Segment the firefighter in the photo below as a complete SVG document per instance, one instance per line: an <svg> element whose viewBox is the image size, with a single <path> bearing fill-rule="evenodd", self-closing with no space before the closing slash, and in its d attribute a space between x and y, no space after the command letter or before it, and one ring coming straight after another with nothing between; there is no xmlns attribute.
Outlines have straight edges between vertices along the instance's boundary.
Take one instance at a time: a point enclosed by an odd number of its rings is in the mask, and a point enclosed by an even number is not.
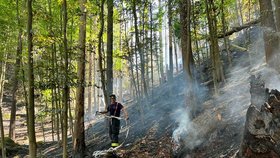
<svg viewBox="0 0 280 158"><path fill-rule="evenodd" d="M116 101L116 97L113 93L110 97L111 104L107 107L106 111L99 112L102 114L105 114L109 112L109 116L121 117L120 116L121 111L123 111L125 116L126 121L128 118L128 114L124 107L121 103L117 102ZM111 147L115 147L119 146L118 139L119 132L120 128L120 120L116 118L110 118L109 123L109 134L111 141Z"/></svg>

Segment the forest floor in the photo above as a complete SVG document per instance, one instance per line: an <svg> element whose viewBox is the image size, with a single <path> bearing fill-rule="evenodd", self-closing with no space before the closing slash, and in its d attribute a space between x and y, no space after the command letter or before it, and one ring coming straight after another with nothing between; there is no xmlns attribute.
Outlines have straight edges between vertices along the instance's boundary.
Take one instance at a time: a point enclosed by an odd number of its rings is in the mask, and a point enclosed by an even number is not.
<svg viewBox="0 0 280 158"><path fill-rule="evenodd" d="M129 136L125 139L126 130L121 130L120 137L120 142L125 141L123 147L117 151L117 156L125 158L151 157L160 158L178 157L197 158L215 158L234 157L238 151L241 141L244 127L246 112L250 104L250 86L249 79L252 74L262 74L268 88L280 88L272 84L280 81L278 76L271 70L267 69L263 62L263 58L250 64L248 53L245 52L241 53L233 53L233 63L232 68L226 68L226 81L220 85L219 96L211 95L212 87L202 85L199 86L199 92L202 97L198 106L199 112L192 120L183 109L187 107L188 100L186 100L186 86L182 73L176 76L173 83L165 83L161 86L154 89L148 100L139 101L137 104L133 101L122 103L128 107L129 119L128 128L123 120L121 123L123 129L129 128ZM86 153L87 157L91 157L94 152L100 150L107 150L110 146L110 142L106 125L106 119L101 117L95 117L86 121L86 143L87 149ZM45 133L45 144L43 139L41 124L37 124L36 128L37 136L37 141L41 142L38 149L41 157L61 157L62 150L58 143L52 141L50 122L44 124ZM17 131L17 143L21 145L20 150L13 154L23 158L28 152L25 117L24 113L18 112ZM10 96L5 96L4 115L9 112ZM177 143L175 132L177 129L183 133ZM8 119L4 119L5 133L8 133ZM69 135L69 155L72 149L71 138ZM19 107L19 111L24 111L23 107ZM190 119L187 123L183 121Z"/></svg>

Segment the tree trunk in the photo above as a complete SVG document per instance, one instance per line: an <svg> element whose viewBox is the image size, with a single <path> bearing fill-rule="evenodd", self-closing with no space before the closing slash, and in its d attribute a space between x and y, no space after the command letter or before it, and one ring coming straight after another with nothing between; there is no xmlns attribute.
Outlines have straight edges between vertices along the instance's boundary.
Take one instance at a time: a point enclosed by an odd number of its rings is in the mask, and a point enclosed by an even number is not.
<svg viewBox="0 0 280 158"><path fill-rule="evenodd" d="M154 71L153 73L154 68L153 63L154 63L153 59L154 61L153 56L153 15L152 8L153 10L152 3L151 1L150 6L150 12L149 10L150 14L150 54L151 52L150 56L151 54L150 58L151 62L150 60L151 64L151 93L153 94L154 78Z"/></svg>
<svg viewBox="0 0 280 158"><path fill-rule="evenodd" d="M89 54L89 73L88 80L89 78L88 93L88 108L87 113L88 111L88 116L90 117L92 113L92 58L93 54L92 50L90 50L88 56Z"/></svg>
<svg viewBox="0 0 280 158"><path fill-rule="evenodd" d="M250 92L251 94L251 104L247 111L246 118L245 127L243 137L238 156L247 158L252 157L256 158L271 157L275 158L280 156L280 127L279 129L280 103L279 101L280 97L280 92L276 90L269 91L268 89L265 89L264 81L262 81L258 78L252 75L250 84L251 86Z"/></svg>
<svg viewBox="0 0 280 158"><path fill-rule="evenodd" d="M51 110L52 108L51 112L52 128L51 126L52 134L52 139L54 142L54 134L55 118L55 101L54 90L56 86L54 79L55 81L55 71L54 60L55 62L54 57L55 59L54 54L55 54L54 51L54 47L55 43L52 43L50 47L51 51L51 99L52 97L51 102ZM49 14L49 15L51 18L50 22L49 23L49 27L50 33L49 31L50 36L53 36L52 27L52 21L53 23L52 15L52 11L51 0L48 0Z"/></svg>
<svg viewBox="0 0 280 158"><path fill-rule="evenodd" d="M107 0L108 13L107 18L107 70L106 68L107 76L107 92L108 96L112 94L113 92L113 11L114 5L113 0ZM107 97L107 103L110 103L110 99L111 98ZM107 110L107 107L109 104L106 107Z"/></svg>
<svg viewBox="0 0 280 158"><path fill-rule="evenodd" d="M59 126L60 120L60 112L59 112L61 109L60 110L58 101L59 99L58 95L57 90L58 89L60 85L59 86L57 79L58 81L58 66L57 59L56 44L54 44L53 49L53 55L54 59L53 57L54 62L52 63L54 67L54 72L52 73L56 76L52 76L55 77L56 81L54 81L55 85L54 90L53 88L54 93L55 109L56 119L55 123L56 127L57 139L58 145L60 145L60 124Z"/></svg>
<svg viewBox="0 0 280 158"><path fill-rule="evenodd" d="M135 58L135 62L136 76L137 89L136 92L140 98L141 92L142 94L140 87L140 83L139 79L140 81L139 76L139 67L138 62L139 64L138 59L138 55L136 49L136 43L134 46L135 50L134 48L135 52L134 53ZM133 42L131 39L131 47L133 45L132 42Z"/></svg>
<svg viewBox="0 0 280 158"><path fill-rule="evenodd" d="M134 54L130 48L132 47L132 43L131 44L130 46L129 43L127 35L127 25L125 21L125 30L124 30L126 46L128 50L129 58L128 60L130 65L129 67L130 71L130 75L132 84L134 87L136 93L137 99L138 100L139 95L138 97L139 92L138 94L138 89L136 83L135 76L133 71L134 67L133 62L133 54ZM132 42L132 40L130 41Z"/></svg>
<svg viewBox="0 0 280 158"><path fill-rule="evenodd" d="M98 85L98 81L96 80L98 80L97 76L99 75L97 75L96 66L99 64L96 64L96 50L94 50L93 55L93 74L94 72L93 77L93 82L94 80L93 84L94 82L93 89L93 98L94 96L93 104L94 108L93 106L94 109L93 112L98 111L97 96L98 98L97 91L95 85Z"/></svg>
<svg viewBox="0 0 280 158"><path fill-rule="evenodd" d="M85 149L85 139L84 118L84 102L85 96L84 98L85 84L85 52L86 32L86 0L80 0L80 8L82 15L81 13L80 21L79 42L79 51L78 70L78 85L76 95L77 93L76 104L76 112L75 121L76 119L74 133L73 157L76 158L80 158L84 157Z"/></svg>
<svg viewBox="0 0 280 158"><path fill-rule="evenodd" d="M191 7L192 13L191 11L192 15L192 19L193 31L194 37L195 41L194 39L195 48L196 50L195 51L197 55L197 64L198 70L202 76L202 72L201 74L200 69L201 71L200 66L201 62L200 57L200 53L198 44L197 31L197 24L198 24L195 13L195 4L193 0L191 2L191 3L193 6Z"/></svg>
<svg viewBox="0 0 280 158"><path fill-rule="evenodd" d="M190 22L191 8L191 1L189 0L181 0L180 3L181 8L180 12L181 26L181 36L182 34L181 40L182 50L183 64L183 68L186 73L187 77L188 78L192 80L193 77L192 76L191 68L193 64L193 57L191 45L191 37L190 26L191 20Z"/></svg>
<svg viewBox="0 0 280 158"><path fill-rule="evenodd" d="M215 9L214 2L213 0L206 0L206 8L208 23L210 39L210 52L212 63L212 68L213 78L214 84L215 94L218 94L218 83L222 81L224 81L224 77L223 70L220 58L219 48L218 44L217 31L217 22Z"/></svg>
<svg viewBox="0 0 280 158"><path fill-rule="evenodd" d="M118 88L118 92L119 100L122 101L123 101L123 93L122 95L123 91L122 93L123 89L122 85L123 79L123 72L122 67L123 69L123 63L122 59L120 59L121 65L121 70L119 70L119 75L118 79L119 81ZM122 26L123 24L121 20L120 25L120 35L119 46L120 52L124 52L123 51L122 47L123 48L122 44L123 40L122 35L123 26ZM125 14L124 13L122 9L121 7L121 14ZM124 19L123 17L120 18Z"/></svg>
<svg viewBox="0 0 280 158"><path fill-rule="evenodd" d="M275 34L276 28L273 14L271 0L259 0L260 6L260 10L261 24L263 28L264 26L263 33L263 34L265 49L266 63L273 68L274 68L277 70L279 66L278 66L277 62L279 61L278 59L278 55L279 53L277 52L279 43L279 39L278 38Z"/></svg>
<svg viewBox="0 0 280 158"><path fill-rule="evenodd" d="M189 86L186 93L186 98L189 106L190 106L192 117L194 118L198 110L197 101L195 94L195 90L196 90L193 85L195 85L195 84L194 61L192 52L191 41L191 30L190 32L191 26L191 0L181 0L180 6L181 6L180 10L181 28L181 42L182 48L183 64L183 68L185 75L186 81Z"/></svg>
<svg viewBox="0 0 280 158"><path fill-rule="evenodd" d="M163 83L164 79L164 73L163 58L163 46L162 31L162 17L160 17L159 24L160 25L159 28L160 26L159 31L159 54L160 58L159 62L160 68L159 67L160 71L160 83ZM158 0L159 6L159 13L161 14L162 11L161 0Z"/></svg>
<svg viewBox="0 0 280 158"><path fill-rule="evenodd" d="M2 157L5 158L6 158L6 154L5 139L4 128L3 123L2 106L3 104L2 103L4 91L5 77L6 71L6 67L7 55L5 55L6 60L2 61L1 66L0 83L0 123L1 137L1 141Z"/></svg>
<svg viewBox="0 0 280 158"><path fill-rule="evenodd" d="M244 19L243 21L244 17L243 19L242 8L242 4L240 0L238 0L238 9L240 17L240 24L243 25Z"/></svg>
<svg viewBox="0 0 280 158"><path fill-rule="evenodd" d="M71 106L71 101L69 104L68 102L69 108L68 112L69 114L69 122L70 128L69 126L70 130L70 135L74 135L74 130L73 119ZM74 103L75 100L73 99L73 104L72 105L75 105L75 101ZM72 97L74 98L76 97ZM73 144L73 141L72 142Z"/></svg>
<svg viewBox="0 0 280 158"><path fill-rule="evenodd" d="M100 22L100 30L98 36L98 53L99 65L99 69L101 78L101 82L104 96L103 95L104 99L106 106L106 108L108 104L109 104L107 99L108 99L107 95L107 91L105 77L104 71L102 63L103 63L102 46L102 38L104 30L104 6L105 0L103 0L101 1L100 16L99 14Z"/></svg>
<svg viewBox="0 0 280 158"><path fill-rule="evenodd" d="M35 133L35 125L34 98L34 82L33 63L33 51L32 53L33 47L33 42L32 21L33 17L32 10L32 0L28 0L27 6L28 12L27 32L28 36L27 41L28 39L28 88L28 114L28 127L29 147L29 156L35 158L37 149Z"/></svg>
<svg viewBox="0 0 280 158"><path fill-rule="evenodd" d="M89 34L90 38L89 48L88 55L89 65L88 72L89 70L88 79L89 84L88 87L88 116L90 117L92 113L92 79L93 81L92 75L93 59L93 55L94 51L93 53L92 36L92 27L93 23L92 21L92 17L90 17L90 36Z"/></svg>
<svg viewBox="0 0 280 158"><path fill-rule="evenodd" d="M27 120L29 117L28 112L28 91L27 93L25 82L26 82L25 73L23 67L23 61L21 61L21 65L22 69L21 70L21 74L23 78L22 79L22 83L24 95L25 103L26 115ZM27 121L26 119L27 127L27 129L29 125L28 120ZM28 128L27 130L27 136L28 134Z"/></svg>
<svg viewBox="0 0 280 158"><path fill-rule="evenodd" d="M14 140L15 140L15 130L16 112L16 103L17 103L16 99L16 95L18 87L18 76L20 68L21 59L22 49L22 31L20 19L19 10L19 0L16 1L17 11L17 23L19 28L18 37L18 41L17 52L16 57L15 70L13 78L12 98L11 115L10 120L9 137Z"/></svg>
<svg viewBox="0 0 280 158"><path fill-rule="evenodd" d="M140 57L140 61L141 75L141 97L143 97L145 92L144 89L144 81L146 84L148 90L148 82L145 81L149 80L147 78L147 71L146 62L147 64L146 57L147 54L146 49L146 41L147 33L145 27L145 23L146 23L145 19L147 4L147 0L142 0L141 2L143 7L144 8L139 11L142 12L142 17L141 16L139 17L141 25L142 25L142 31L140 27L139 32L139 43L141 39L141 43L142 57L141 59L141 55L139 52ZM143 81L142 73L143 73L144 79ZM144 65L142 70L142 64ZM140 19L142 18L142 20ZM142 36L142 40L141 38ZM137 4L136 5L137 7ZM141 6L140 7L141 9Z"/></svg>
<svg viewBox="0 0 280 158"><path fill-rule="evenodd" d="M144 58L144 54L143 54L141 45L139 40L139 36L137 20L136 5L136 0L133 0L133 11L134 21L135 35L135 39L137 47L138 53L139 51L141 66L141 79L143 82L144 91L145 97L148 97L147 88L147 87L144 75L145 75Z"/></svg>
<svg viewBox="0 0 280 158"><path fill-rule="evenodd" d="M169 79L167 80L172 81L173 79L173 60L172 45L172 34L173 36L172 28L173 30L172 25L172 0L168 0L168 21L169 37L169 74L168 72Z"/></svg>
<svg viewBox="0 0 280 158"><path fill-rule="evenodd" d="M223 37L224 41L224 46L226 50L227 54L227 56L230 68L232 65L231 60L231 56L230 54L228 40L226 36ZM222 0L221 7L222 11L221 9L222 15L222 19L223 33L225 36L226 32L226 27L227 29L226 24L224 10L224 0Z"/></svg>
<svg viewBox="0 0 280 158"><path fill-rule="evenodd" d="M63 158L67 158L67 140L68 122L68 116L69 92L70 92L68 84L68 74L69 70L68 57L68 52L67 33L67 4L66 0L63 0L63 22L63 35L64 53L64 65L65 63L64 72L64 76L63 95L63 137L62 135L63 141Z"/></svg>
<svg viewBox="0 0 280 158"><path fill-rule="evenodd" d="M276 27L278 32L280 32L280 0L274 0L275 8L275 20L276 22L275 21Z"/></svg>
<svg viewBox="0 0 280 158"><path fill-rule="evenodd" d="M236 18L238 25L239 26L243 25L241 24L241 20L239 14L238 1L239 0L235 0L235 12Z"/></svg>
<svg viewBox="0 0 280 158"><path fill-rule="evenodd" d="M173 37L174 41L173 39L174 51L175 59L176 71L177 75L179 72L178 58L177 48L177 44L176 40L177 42L175 35L173 35Z"/></svg>

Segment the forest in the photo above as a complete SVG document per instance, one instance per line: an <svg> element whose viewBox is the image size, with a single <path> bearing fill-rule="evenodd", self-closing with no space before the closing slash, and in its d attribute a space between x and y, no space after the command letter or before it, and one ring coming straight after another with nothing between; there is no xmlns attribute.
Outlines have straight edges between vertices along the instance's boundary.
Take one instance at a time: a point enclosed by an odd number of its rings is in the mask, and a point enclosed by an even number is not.
<svg viewBox="0 0 280 158"><path fill-rule="evenodd" d="M280 158L280 35L280 0L0 0L0 146L2 158L57 158L109 157L132 158L252 158Z"/></svg>

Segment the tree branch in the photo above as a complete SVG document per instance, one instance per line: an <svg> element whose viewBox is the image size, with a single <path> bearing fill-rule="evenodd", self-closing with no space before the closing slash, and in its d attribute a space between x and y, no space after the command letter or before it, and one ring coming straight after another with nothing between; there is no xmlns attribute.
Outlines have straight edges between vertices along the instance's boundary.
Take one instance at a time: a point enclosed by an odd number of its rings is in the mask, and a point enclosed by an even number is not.
<svg viewBox="0 0 280 158"><path fill-rule="evenodd" d="M258 19L253 21L252 21L243 25L238 27L234 27L230 30L224 34L218 34L218 38L223 38L227 36L229 36L236 32L238 32L244 29L251 27L252 25L256 25L256 24L260 23L260 19Z"/></svg>

